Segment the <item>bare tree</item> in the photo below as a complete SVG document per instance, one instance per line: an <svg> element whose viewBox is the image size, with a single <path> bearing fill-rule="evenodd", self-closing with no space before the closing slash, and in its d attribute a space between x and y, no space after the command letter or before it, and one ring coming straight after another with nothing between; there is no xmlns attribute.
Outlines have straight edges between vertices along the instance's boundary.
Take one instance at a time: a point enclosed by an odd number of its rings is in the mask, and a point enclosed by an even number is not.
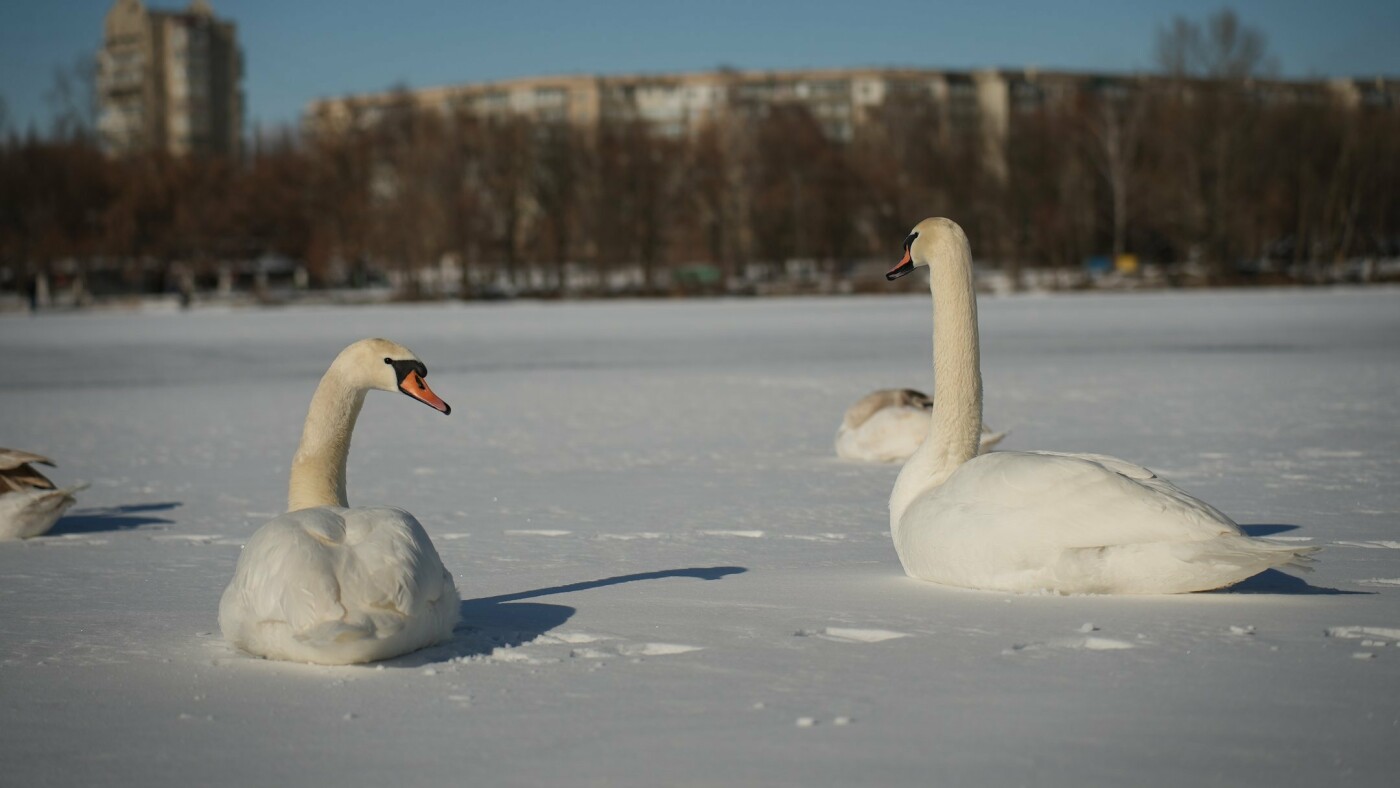
<svg viewBox="0 0 1400 788"><path fill-rule="evenodd" d="M1082 112L1079 127L1085 138L1090 159L1109 190L1112 237L1112 253L1115 259L1126 253L1131 199L1135 185L1133 178L1141 156L1148 99L1147 87L1139 83L1100 92Z"/></svg>
<svg viewBox="0 0 1400 788"><path fill-rule="evenodd" d="M44 96L51 113L51 135L57 139L90 139L95 131L97 102L95 85L96 73L96 63L93 55L79 55L71 64L54 68L51 86Z"/></svg>
<svg viewBox="0 0 1400 788"><path fill-rule="evenodd" d="M1267 42L1263 32L1242 23L1233 10L1226 8L1209 17L1203 25L1178 16L1167 27L1158 29L1156 44L1156 59L1161 70L1168 75L1178 77L1199 77L1229 80L1242 80L1273 68L1273 62L1266 56Z"/></svg>

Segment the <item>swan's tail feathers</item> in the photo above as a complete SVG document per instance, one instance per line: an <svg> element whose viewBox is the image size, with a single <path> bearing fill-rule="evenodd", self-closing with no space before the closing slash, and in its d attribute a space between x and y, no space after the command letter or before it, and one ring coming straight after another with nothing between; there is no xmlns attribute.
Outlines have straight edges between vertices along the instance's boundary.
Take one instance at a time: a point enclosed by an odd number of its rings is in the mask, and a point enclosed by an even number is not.
<svg viewBox="0 0 1400 788"><path fill-rule="evenodd" d="M346 644L370 638L374 635L372 627L362 626L354 626L341 621L328 621L293 635L294 639L300 643L319 648L330 648L337 644Z"/></svg>
<svg viewBox="0 0 1400 788"><path fill-rule="evenodd" d="M1244 536L1225 535L1214 539L1186 544L1189 555L1184 556L1190 563L1201 566L1203 579L1216 582L1210 585L1188 590L1208 590L1230 586L1271 568L1286 568L1311 572L1312 554L1318 551L1318 547L1292 545Z"/></svg>
<svg viewBox="0 0 1400 788"><path fill-rule="evenodd" d="M1310 573L1314 571L1313 565L1316 561L1312 554L1320 551L1321 547L1313 546L1303 547L1276 543L1281 553L1289 555L1288 559L1276 566L1285 567L1291 570L1306 573ZM1269 541L1265 539L1261 541Z"/></svg>
<svg viewBox="0 0 1400 788"><path fill-rule="evenodd" d="M1229 534L1199 541L1136 544L1067 550L1064 564L1057 567L1060 582L1046 584L1067 593L1160 594L1199 592L1228 587L1275 567L1307 571L1317 547L1291 545L1240 535Z"/></svg>
<svg viewBox="0 0 1400 788"><path fill-rule="evenodd" d="M983 432L980 438L979 449L979 453L984 453L992 449L1004 439L1009 433L1009 431L1002 431L998 432Z"/></svg>
<svg viewBox="0 0 1400 788"><path fill-rule="evenodd" d="M79 483L60 489L56 491L70 497L75 493L85 490L91 485L87 482L79 482Z"/></svg>

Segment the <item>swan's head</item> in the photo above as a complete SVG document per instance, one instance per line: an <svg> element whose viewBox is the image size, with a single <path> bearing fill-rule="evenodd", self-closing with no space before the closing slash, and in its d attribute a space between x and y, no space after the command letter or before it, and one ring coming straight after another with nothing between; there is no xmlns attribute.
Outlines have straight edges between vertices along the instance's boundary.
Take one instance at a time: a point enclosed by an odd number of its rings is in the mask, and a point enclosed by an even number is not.
<svg viewBox="0 0 1400 788"><path fill-rule="evenodd" d="M428 387L425 379L428 373L425 364L408 348L389 340L374 338L359 341L346 348L337 359L335 366L344 368L356 384L362 387L403 393L445 414L450 414L452 408Z"/></svg>
<svg viewBox="0 0 1400 788"><path fill-rule="evenodd" d="M897 265L886 274L886 278L891 281L910 273L917 267L930 265L935 257L937 248L949 242L958 242L967 245L966 237L959 225L950 219L936 217L926 219L917 224L903 242L904 253Z"/></svg>

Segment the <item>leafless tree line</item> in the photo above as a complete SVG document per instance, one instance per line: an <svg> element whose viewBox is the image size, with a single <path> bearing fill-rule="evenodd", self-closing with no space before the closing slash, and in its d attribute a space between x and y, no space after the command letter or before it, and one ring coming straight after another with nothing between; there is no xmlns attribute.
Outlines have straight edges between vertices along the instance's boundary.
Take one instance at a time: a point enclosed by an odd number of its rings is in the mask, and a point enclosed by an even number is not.
<svg viewBox="0 0 1400 788"><path fill-rule="evenodd" d="M910 225L927 215L951 215L966 227L980 259L1002 263L1018 275L1028 268L1078 268L1086 256L1131 253L1148 262L1189 263L1213 281L1240 281L1266 264L1293 277L1306 277L1315 266L1358 257L1400 255L1400 110L1392 106L1344 106L1324 98L1272 100L1248 81L1267 65L1262 38L1226 12L1202 26L1181 19L1158 33L1158 57L1164 73L1143 78L1133 89L1092 91L1013 114L1003 148L992 156L976 123L954 122L927 93L893 94L846 141L833 140L804 106L784 103L729 116L682 137L663 136L642 121L602 121L593 127L417 109L407 94L375 124L332 135L299 138L290 132L256 136L244 161L150 154L110 159L96 149L89 126L65 116L49 135L8 133L0 145L0 261L13 283L63 261L122 270L135 285L160 288L174 264L204 271L220 262L276 255L305 263L313 283L336 284L367 268L392 269L411 290L419 272L456 261L469 297L486 281L543 294L569 292L571 274L585 273L595 289L617 272L635 271L638 292L690 284L714 287L764 274L781 276L793 260L840 279L856 261L891 257ZM712 278L686 279L703 268Z"/></svg>

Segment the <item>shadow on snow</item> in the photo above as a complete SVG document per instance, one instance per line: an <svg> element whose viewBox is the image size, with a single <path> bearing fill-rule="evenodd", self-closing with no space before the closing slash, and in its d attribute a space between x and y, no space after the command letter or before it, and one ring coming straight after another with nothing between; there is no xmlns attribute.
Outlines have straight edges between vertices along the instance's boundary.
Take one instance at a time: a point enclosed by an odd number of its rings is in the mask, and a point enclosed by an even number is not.
<svg viewBox="0 0 1400 788"><path fill-rule="evenodd" d="M576 612L576 608L560 605L518 601L538 597L577 592L641 581L683 578L718 580L728 575L746 572L745 567L721 566L665 570L625 575L463 601L460 608L461 618L451 641L383 662L386 666L412 668L457 658L487 655L497 648L510 648L530 643L545 633L562 625Z"/></svg>
<svg viewBox="0 0 1400 788"><path fill-rule="evenodd" d="M173 501L157 503L133 504L112 507L77 509L58 520L45 536L57 536L127 530L149 525L172 524L174 520L153 516L149 513L166 511L182 506L181 502Z"/></svg>
<svg viewBox="0 0 1400 788"><path fill-rule="evenodd" d="M1311 585L1300 577L1275 569L1269 569L1230 587L1206 593L1243 594L1316 595L1365 595L1375 593L1364 591L1352 591ZM1260 523L1258 524L1244 524L1240 526L1247 535L1253 537L1266 537L1297 530L1300 526L1289 524Z"/></svg>

